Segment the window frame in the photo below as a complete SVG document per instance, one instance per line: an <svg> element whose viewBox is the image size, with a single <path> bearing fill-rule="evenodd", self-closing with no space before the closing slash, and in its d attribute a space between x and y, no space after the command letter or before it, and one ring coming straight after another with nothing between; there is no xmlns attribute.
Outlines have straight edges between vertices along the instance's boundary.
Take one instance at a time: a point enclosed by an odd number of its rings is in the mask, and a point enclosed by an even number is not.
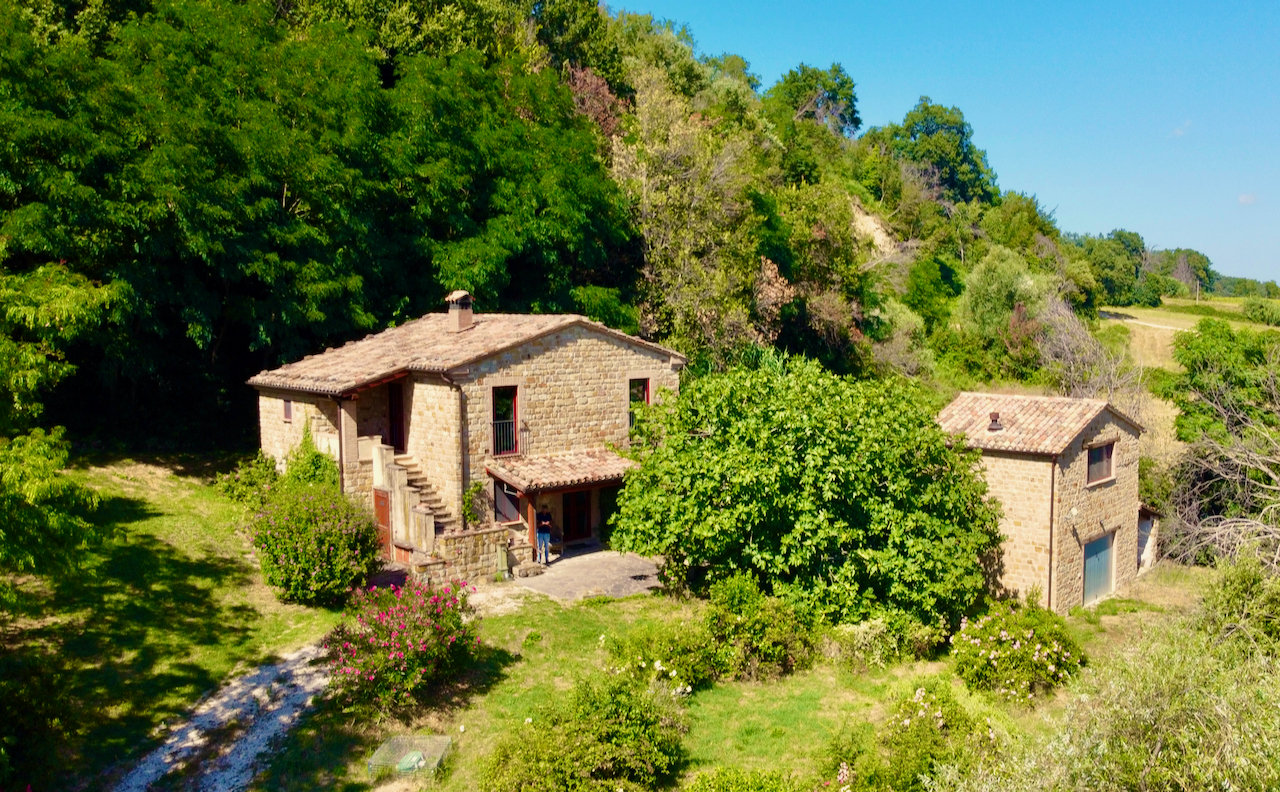
<svg viewBox="0 0 1280 792"><path fill-rule="evenodd" d="M1114 452L1117 444L1115 440L1105 442L1092 445L1086 448L1086 486L1093 486L1105 483L1115 479L1115 467ZM1102 454L1099 463L1105 462L1106 467L1105 474L1095 478L1093 474L1094 466L1093 456L1096 451Z"/></svg>
<svg viewBox="0 0 1280 792"><path fill-rule="evenodd" d="M636 404L651 405L652 382L652 378L647 376L643 377L629 377L627 393L628 399L628 428L634 427ZM644 385L644 394L642 401L634 399L634 388L636 384L642 382Z"/></svg>
<svg viewBox="0 0 1280 792"><path fill-rule="evenodd" d="M494 385L490 387L490 406L491 452L494 457L516 455L520 453L519 413L520 386L516 384ZM499 450L498 435L496 428L499 421L497 417L497 408L499 403L498 392L511 391L511 445L510 449Z"/></svg>
<svg viewBox="0 0 1280 792"><path fill-rule="evenodd" d="M282 399L282 421L285 423L292 423L293 419L293 399Z"/></svg>

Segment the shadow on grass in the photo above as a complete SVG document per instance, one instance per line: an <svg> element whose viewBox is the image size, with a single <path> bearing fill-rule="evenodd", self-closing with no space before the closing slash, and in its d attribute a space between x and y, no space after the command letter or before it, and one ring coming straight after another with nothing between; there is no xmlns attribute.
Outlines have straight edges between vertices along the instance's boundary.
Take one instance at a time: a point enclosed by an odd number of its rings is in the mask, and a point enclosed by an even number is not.
<svg viewBox="0 0 1280 792"><path fill-rule="evenodd" d="M253 788L286 791L323 789L350 792L367 788L367 771L360 769L360 783L349 779L348 767L364 763L381 742L391 735L421 732L421 722L427 714L445 718L468 705L475 697L483 695L508 677L507 669L520 658L504 649L483 645L471 666L420 698L418 707L400 714L399 718L376 719L343 712L341 704L327 697L289 735Z"/></svg>
<svg viewBox="0 0 1280 792"><path fill-rule="evenodd" d="M70 732L62 747L62 761L44 763L68 769L57 789L82 785L110 764L149 746L148 736L163 721L180 717L191 703L221 682L230 656L244 656L257 613L249 606L227 606L219 601L219 593L249 584L251 570L240 560L224 557L191 557L175 547L127 526L159 516L145 501L123 497L104 497L94 520L112 532L105 544L85 552L80 571L51 582L42 593L45 612L59 617L22 629L21 641L27 652L47 651L59 661L55 673L74 708L66 714Z"/></svg>
<svg viewBox="0 0 1280 792"><path fill-rule="evenodd" d="M204 453L167 453L145 452L132 453L92 449L80 449L70 460L68 467L75 470L86 470L92 467L105 467L128 461L163 468L180 477L211 481L219 475L233 471L242 462L252 458L254 453L246 451L220 451Z"/></svg>

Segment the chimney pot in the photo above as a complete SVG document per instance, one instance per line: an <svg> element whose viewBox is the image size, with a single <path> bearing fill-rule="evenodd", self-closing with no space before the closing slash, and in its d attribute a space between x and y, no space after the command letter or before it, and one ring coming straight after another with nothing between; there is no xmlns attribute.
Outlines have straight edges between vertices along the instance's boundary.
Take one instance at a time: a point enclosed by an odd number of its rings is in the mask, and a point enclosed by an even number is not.
<svg viewBox="0 0 1280 792"><path fill-rule="evenodd" d="M453 332L460 332L468 329L474 325L474 319L471 296L466 290L455 290L445 298L448 305L449 329Z"/></svg>
<svg viewBox="0 0 1280 792"><path fill-rule="evenodd" d="M990 423L987 431L993 432L1005 429L1000 421L999 412L990 412Z"/></svg>

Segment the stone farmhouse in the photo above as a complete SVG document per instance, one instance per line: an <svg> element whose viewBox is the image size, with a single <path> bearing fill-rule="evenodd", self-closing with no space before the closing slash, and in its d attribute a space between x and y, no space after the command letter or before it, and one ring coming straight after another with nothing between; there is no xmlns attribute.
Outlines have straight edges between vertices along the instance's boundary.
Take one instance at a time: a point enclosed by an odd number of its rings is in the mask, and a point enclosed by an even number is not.
<svg viewBox="0 0 1280 792"><path fill-rule="evenodd" d="M980 449L990 492L1003 506L1003 588L1024 594L1038 586L1042 605L1061 613L1108 596L1118 585L1137 576L1154 562L1156 541L1154 513L1140 505L1138 490L1139 436L1143 428L1104 400L992 394L966 392L961 394L938 414L938 423L946 432L961 435L969 446Z"/></svg>
<svg viewBox="0 0 1280 792"><path fill-rule="evenodd" d="M627 445L633 407L677 389L679 373L686 361L682 355L576 315L474 314L470 295L459 290L448 296L448 309L252 377L248 383L258 390L261 448L281 464L309 427L315 445L338 460L343 490L366 501L375 514L389 558L409 565L415 574L427 579L486 579L533 560L533 513L546 502L564 543L592 540L611 513L624 473L631 463L615 451ZM480 515L466 520L468 499Z"/></svg>

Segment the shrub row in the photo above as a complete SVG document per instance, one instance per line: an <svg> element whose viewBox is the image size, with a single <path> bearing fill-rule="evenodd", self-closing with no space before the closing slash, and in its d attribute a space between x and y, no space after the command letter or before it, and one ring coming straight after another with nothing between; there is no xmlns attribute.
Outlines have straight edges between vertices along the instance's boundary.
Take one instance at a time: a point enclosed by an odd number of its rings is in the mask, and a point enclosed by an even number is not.
<svg viewBox="0 0 1280 792"><path fill-rule="evenodd" d="M753 577L738 575L711 586L709 602L702 621L685 621L646 625L621 635L602 635L602 642L611 659L609 670L616 675L686 695L721 678L756 679L773 678L810 665L816 644L816 624L783 599L764 595Z"/></svg>

